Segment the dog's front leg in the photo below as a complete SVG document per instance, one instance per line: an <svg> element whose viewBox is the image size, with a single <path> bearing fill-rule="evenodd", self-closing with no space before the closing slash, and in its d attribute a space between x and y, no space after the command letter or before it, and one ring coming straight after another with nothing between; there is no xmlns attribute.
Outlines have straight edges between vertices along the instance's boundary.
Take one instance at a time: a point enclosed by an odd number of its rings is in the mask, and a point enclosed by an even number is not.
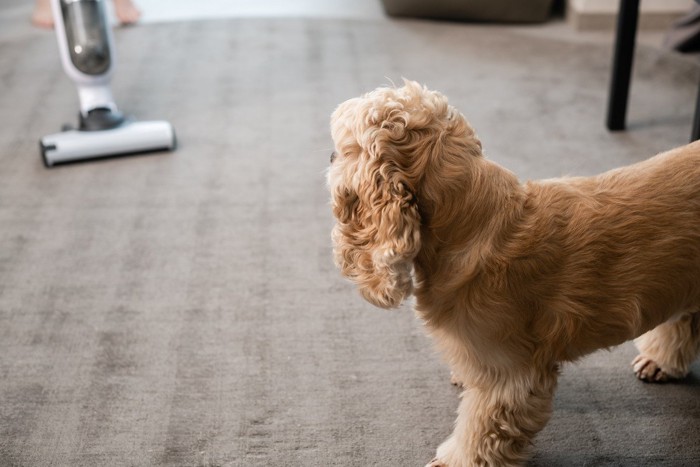
<svg viewBox="0 0 700 467"><path fill-rule="evenodd" d="M433 467L513 466L522 464L527 458L533 437L544 427L551 415L552 400L558 372L553 365L550 370L540 371L529 369L519 374L515 372L508 374L502 373L500 377L478 378L479 384L472 385L463 393L453 434L437 449L437 456L428 466ZM486 385L480 381L489 381Z"/></svg>

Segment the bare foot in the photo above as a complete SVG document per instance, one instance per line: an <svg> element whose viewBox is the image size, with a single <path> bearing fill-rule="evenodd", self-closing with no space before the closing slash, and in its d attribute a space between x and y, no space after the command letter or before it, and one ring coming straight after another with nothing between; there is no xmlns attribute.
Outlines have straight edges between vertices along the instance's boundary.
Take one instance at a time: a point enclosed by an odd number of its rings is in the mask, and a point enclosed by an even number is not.
<svg viewBox="0 0 700 467"><path fill-rule="evenodd" d="M141 15L141 11L137 8L131 0L114 0L115 13L120 23L124 25L128 25L136 23L139 19Z"/></svg>
<svg viewBox="0 0 700 467"><path fill-rule="evenodd" d="M53 28L54 23L53 18L51 6L49 0L36 0L35 7L31 19L33 25L40 28L49 29Z"/></svg>

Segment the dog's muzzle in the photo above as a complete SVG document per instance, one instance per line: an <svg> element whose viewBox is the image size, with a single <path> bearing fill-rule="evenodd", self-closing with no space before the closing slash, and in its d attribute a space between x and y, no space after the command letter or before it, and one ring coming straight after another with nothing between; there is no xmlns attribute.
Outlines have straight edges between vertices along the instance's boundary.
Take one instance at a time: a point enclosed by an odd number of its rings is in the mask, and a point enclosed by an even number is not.
<svg viewBox="0 0 700 467"><path fill-rule="evenodd" d="M336 158L337 156L336 152L335 151L331 153L330 159L330 163L332 164Z"/></svg>

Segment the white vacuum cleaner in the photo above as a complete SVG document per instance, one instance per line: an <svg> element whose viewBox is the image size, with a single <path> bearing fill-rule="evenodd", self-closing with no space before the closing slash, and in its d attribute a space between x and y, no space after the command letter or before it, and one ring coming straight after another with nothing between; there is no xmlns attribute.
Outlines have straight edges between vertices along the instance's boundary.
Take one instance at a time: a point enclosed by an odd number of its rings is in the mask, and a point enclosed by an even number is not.
<svg viewBox="0 0 700 467"><path fill-rule="evenodd" d="M80 104L79 127L75 129L64 128L63 132L50 135L41 139L40 144L45 166L50 167L56 164L114 156L175 149L176 141L173 127L166 121L137 122L124 117L118 110L113 98L109 84L113 73L115 60L112 35L103 0L51 0L59 50L64 70L77 86Z"/></svg>

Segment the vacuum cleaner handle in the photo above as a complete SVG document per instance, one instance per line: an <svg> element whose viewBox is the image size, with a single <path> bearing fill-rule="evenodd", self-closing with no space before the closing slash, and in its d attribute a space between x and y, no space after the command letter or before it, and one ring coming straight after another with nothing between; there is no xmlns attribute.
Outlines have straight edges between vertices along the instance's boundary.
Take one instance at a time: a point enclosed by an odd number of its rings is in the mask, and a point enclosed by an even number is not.
<svg viewBox="0 0 700 467"><path fill-rule="evenodd" d="M64 70L74 81L90 85L108 83L114 70L115 57L114 56L112 31L108 24L104 0L51 0L57 38Z"/></svg>
<svg viewBox="0 0 700 467"><path fill-rule="evenodd" d="M117 111L109 85L114 69L115 59L112 32L108 23L104 0L51 0L58 45L62 63L64 70L77 86L80 100L81 114L85 117L91 110L102 108Z"/></svg>

